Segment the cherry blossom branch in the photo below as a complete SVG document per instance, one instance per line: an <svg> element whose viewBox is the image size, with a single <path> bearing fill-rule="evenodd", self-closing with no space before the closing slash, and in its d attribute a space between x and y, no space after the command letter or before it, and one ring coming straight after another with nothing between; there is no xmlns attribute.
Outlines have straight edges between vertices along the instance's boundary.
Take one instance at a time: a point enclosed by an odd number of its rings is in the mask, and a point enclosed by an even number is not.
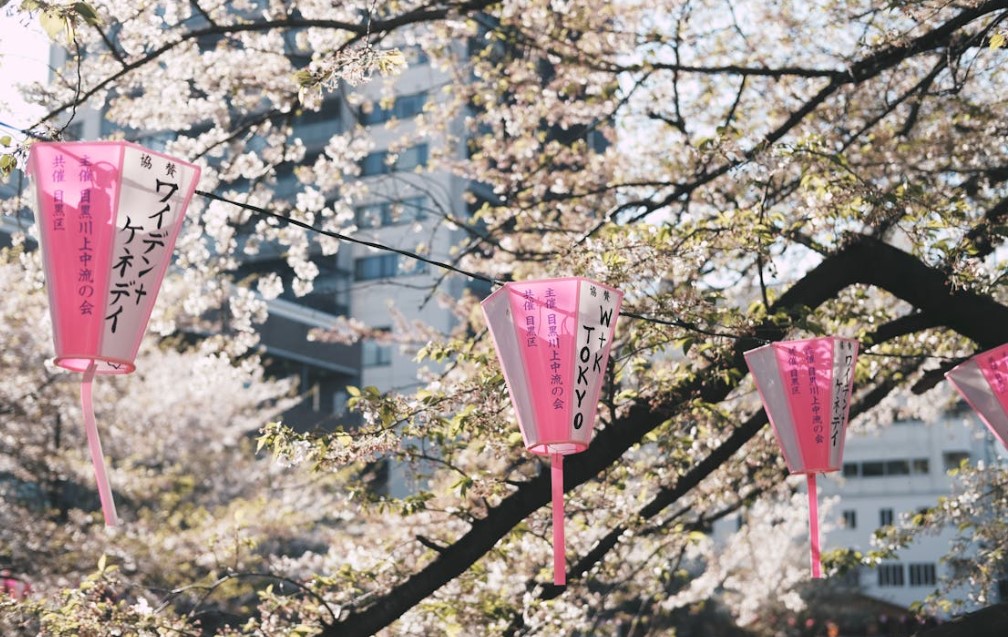
<svg viewBox="0 0 1008 637"><path fill-rule="evenodd" d="M664 207L746 163L758 154L787 135L831 96L845 86L860 84L899 64L913 55L945 46L953 42L958 31L978 19L1000 10L1008 9L1008 0L988 0L975 6L965 9L942 25L908 42L891 45L851 65L846 72L830 77L830 81L800 107L792 112L784 121L766 135L761 142L745 152L737 159L725 162L712 170L703 172L694 179L676 186L671 193L660 199L647 202L644 210L627 219L625 223L635 223ZM579 245L598 232L626 207L621 205L607 214L578 241Z"/></svg>
<svg viewBox="0 0 1008 637"><path fill-rule="evenodd" d="M469 0L456 4L448 4L434 8L427 6L418 8L385 20L365 20L364 24L328 19L309 19L298 17L289 17L279 20L266 20L255 22L242 22L222 25L212 23L209 27L194 29L183 34L178 38L157 47L129 63L122 60L120 69L63 104L50 111L29 129L35 129L66 111L86 101L98 93L111 87L117 81L132 72L159 59L163 55L184 44L207 37L252 32L267 32L277 30L294 30L308 28L327 28L346 32L355 36L345 44L350 44L368 34L390 31L401 27L444 19L452 15L461 15L484 10L498 3L501 0Z"/></svg>
<svg viewBox="0 0 1008 637"><path fill-rule="evenodd" d="M881 288L919 309L935 321L975 341L982 347L991 347L1003 341L1002 326L1008 322L1008 308L985 296L951 287L942 271L931 267L909 254L871 237L858 236L815 268L783 294L774 305L774 311L786 312L793 320L822 305L848 286L862 284ZM369 635L383 628L452 579L464 572L514 527L549 500L549 472L545 472L523 484L435 558L427 566L339 622L323 626L322 635ZM731 358L721 365L713 366L666 394L659 403L638 402L621 418L599 432L589 449L571 457L566 464L565 487L568 491L594 478L619 459L627 450L696 397L706 402L720 402L734 389L738 381L726 382L724 372L733 370L740 379L746 370L742 352L759 342L755 338L737 340ZM763 416L755 415L728 438L739 446L759 432ZM789 326L766 322L753 330L752 335L761 339L780 340ZM716 468L714 459L702 466ZM694 474L699 482L701 469ZM726 446L721 453L730 456Z"/></svg>

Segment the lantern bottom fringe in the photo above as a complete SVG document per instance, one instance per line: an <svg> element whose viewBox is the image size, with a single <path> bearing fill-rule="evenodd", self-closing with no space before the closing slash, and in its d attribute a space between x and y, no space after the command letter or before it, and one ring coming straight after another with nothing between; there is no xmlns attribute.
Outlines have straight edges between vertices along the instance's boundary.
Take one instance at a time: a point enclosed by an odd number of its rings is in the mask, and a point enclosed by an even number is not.
<svg viewBox="0 0 1008 637"><path fill-rule="evenodd" d="M92 384L96 370L96 365L93 361L85 371L81 384L81 402L86 433L104 519L107 527L117 526L118 519L114 501L107 476L105 463L93 408L92 397Z"/></svg>
<svg viewBox="0 0 1008 637"><path fill-rule="evenodd" d="M563 454L551 454L552 523L553 527L553 550L554 584L558 586L565 586L566 580L565 539L564 532L564 492L563 469Z"/></svg>
<svg viewBox="0 0 1008 637"><path fill-rule="evenodd" d="M810 540L811 576L816 579L822 578L821 565L821 552L817 500L817 493L815 473L806 474L808 490L808 497Z"/></svg>

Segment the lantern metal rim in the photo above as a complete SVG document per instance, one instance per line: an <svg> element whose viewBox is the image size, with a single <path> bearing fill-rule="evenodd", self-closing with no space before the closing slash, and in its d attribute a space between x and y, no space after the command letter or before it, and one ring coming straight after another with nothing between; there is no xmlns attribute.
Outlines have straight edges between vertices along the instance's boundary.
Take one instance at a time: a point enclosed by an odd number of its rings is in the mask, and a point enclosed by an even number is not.
<svg viewBox="0 0 1008 637"><path fill-rule="evenodd" d="M132 373L136 368L132 361L110 357L87 355L71 355L60 355L53 359L53 364L67 370L84 374L92 365L96 365L94 372L97 375L123 375Z"/></svg>

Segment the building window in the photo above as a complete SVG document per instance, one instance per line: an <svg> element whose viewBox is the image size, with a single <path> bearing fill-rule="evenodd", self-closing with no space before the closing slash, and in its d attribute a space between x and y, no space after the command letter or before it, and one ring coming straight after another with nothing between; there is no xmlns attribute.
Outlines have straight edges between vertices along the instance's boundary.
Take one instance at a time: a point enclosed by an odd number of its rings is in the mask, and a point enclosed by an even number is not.
<svg viewBox="0 0 1008 637"><path fill-rule="evenodd" d="M407 268L400 268L398 254L382 254L355 259L354 265L354 278L358 281L362 281L393 278L397 276L405 276L425 273L427 269L426 263L416 261Z"/></svg>
<svg viewBox="0 0 1008 637"><path fill-rule="evenodd" d="M358 228L362 229L379 227L383 225L384 211L385 204L376 203L355 207L355 222Z"/></svg>
<svg viewBox="0 0 1008 637"><path fill-rule="evenodd" d="M910 464L908 460L891 460L886 462L885 471L885 475L910 475Z"/></svg>
<svg viewBox="0 0 1008 637"><path fill-rule="evenodd" d="M963 451L943 452L943 465L946 472L951 470L958 469L963 461L968 461L970 457L969 452Z"/></svg>
<svg viewBox="0 0 1008 637"><path fill-rule="evenodd" d="M842 512L843 518L843 526L848 529L857 529L857 521L856 510L845 510Z"/></svg>
<svg viewBox="0 0 1008 637"><path fill-rule="evenodd" d="M332 398L332 411L334 415L340 417L347 414L347 410L349 398L349 393L345 390L338 390L333 393Z"/></svg>
<svg viewBox="0 0 1008 637"><path fill-rule="evenodd" d="M374 228L422 221L426 216L426 199L422 197L408 197L399 201L380 203L374 203L360 206L355 209L355 217L357 228Z"/></svg>
<svg viewBox="0 0 1008 637"><path fill-rule="evenodd" d="M868 461L862 463L852 462L843 464L843 476L848 477L876 477L891 476L924 475L928 474L930 470L929 458L914 458L912 459L903 459Z"/></svg>
<svg viewBox="0 0 1008 637"><path fill-rule="evenodd" d="M376 151L368 154L360 163L362 176L371 176L385 174L391 172L391 168L387 163L388 151Z"/></svg>
<svg viewBox="0 0 1008 637"><path fill-rule="evenodd" d="M362 366L367 367L387 366L392 364L392 349L389 344L373 340L366 340L362 342Z"/></svg>
<svg viewBox="0 0 1008 637"><path fill-rule="evenodd" d="M409 171L426 165L428 160L428 147L426 143L422 143L408 148L402 151L399 155L395 165L395 170L400 171Z"/></svg>
<svg viewBox="0 0 1008 637"><path fill-rule="evenodd" d="M861 475L865 477L876 477L884 475L885 467L885 463L881 461L862 462Z"/></svg>
<svg viewBox="0 0 1008 637"><path fill-rule="evenodd" d="M400 202L392 204L391 208L390 223L411 223L424 220L426 218L427 202L424 197L412 197L404 199Z"/></svg>
<svg viewBox="0 0 1008 637"><path fill-rule="evenodd" d="M878 587L899 587L904 586L904 572L903 565L899 563L892 563L890 564L880 564L877 569L878 575Z"/></svg>
<svg viewBox="0 0 1008 637"><path fill-rule="evenodd" d="M880 509L879 516L879 522L880 526L887 526L892 524L894 515L893 509L889 508Z"/></svg>
<svg viewBox="0 0 1008 637"><path fill-rule="evenodd" d="M427 92L422 92L413 94L397 96L391 108L382 108L378 103L372 103L369 110L361 108L361 122L365 125L372 125L384 123L394 118L403 119L416 116L422 112L427 99Z"/></svg>
<svg viewBox="0 0 1008 637"><path fill-rule="evenodd" d="M355 259L354 275L356 280L370 280L395 277L398 271L398 255L394 254L377 255Z"/></svg>
<svg viewBox="0 0 1008 637"><path fill-rule="evenodd" d="M422 143L405 149L399 153L395 162L390 164L389 158L390 154L388 150L376 151L368 154L360 163L362 177L388 174L392 172L407 171L426 165L428 160L428 144Z"/></svg>
<svg viewBox="0 0 1008 637"><path fill-rule="evenodd" d="M910 586L932 586L936 584L936 567L934 563L917 563L908 565Z"/></svg>
<svg viewBox="0 0 1008 637"><path fill-rule="evenodd" d="M424 106L427 100L427 96L426 91L414 94L398 96L395 103L395 116L400 119L417 115L423 112Z"/></svg>
<svg viewBox="0 0 1008 637"><path fill-rule="evenodd" d="M379 103L372 102L366 106L362 107L360 111L360 119L362 124L367 125L379 124L388 121L392 116L392 111L381 107Z"/></svg>

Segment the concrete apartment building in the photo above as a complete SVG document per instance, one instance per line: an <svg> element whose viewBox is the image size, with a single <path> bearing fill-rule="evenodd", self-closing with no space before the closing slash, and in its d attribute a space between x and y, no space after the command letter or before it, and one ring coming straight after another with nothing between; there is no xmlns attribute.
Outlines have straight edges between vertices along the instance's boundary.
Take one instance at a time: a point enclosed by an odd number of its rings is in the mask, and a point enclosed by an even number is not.
<svg viewBox="0 0 1008 637"><path fill-rule="evenodd" d="M444 221L445 215L463 219L469 216L464 198L471 184L443 170L427 170L427 165L433 153L439 152L458 157L465 149L445 147L446 139L417 136L412 118L428 104L443 97L438 89L449 77L431 67L423 54L414 48L409 66L394 82L394 98L382 109L380 82L373 82L362 90L363 103L356 116L374 142L374 148L361 163L361 177L369 188L368 200L355 205L356 237L380 244L422 254L439 261L451 262L451 248L461 239L460 231ZM455 324L451 309L431 296L432 287L439 283L438 292L450 299L460 298L467 284L459 275L445 278L443 270L398 254L353 245L341 250L341 261L353 275L349 295L352 316L375 329L389 331L395 342L395 322L390 310L393 306L410 320L419 320L444 333ZM417 385L416 368L410 348L379 340L363 342L360 384L374 386L381 390L407 390ZM462 140L462 122L450 126L452 135ZM397 153L389 148L401 148Z"/></svg>
<svg viewBox="0 0 1008 637"><path fill-rule="evenodd" d="M843 469L820 480L821 497L839 497L832 511L832 529L823 538L824 550L847 547L866 552L872 548L871 537L879 527L899 522L900 518L936 504L939 498L953 493L954 479L948 472L959 467L962 461L991 463L1002 453L998 444L975 415L964 407L933 422L909 421L898 422L873 432L848 435L845 447ZM899 553L897 559L884 562L874 569L863 569L852 577L852 582L863 594L906 608L935 590L939 579L948 574L948 567L939 561L949 550L953 529L947 529L939 533L925 536Z"/></svg>
<svg viewBox="0 0 1008 637"><path fill-rule="evenodd" d="M454 319L451 307L439 302L432 289L446 298L458 298L469 284L458 276L444 278L441 270L398 254L344 242L334 256L313 249L311 258L321 271L310 294L298 297L287 286L280 298L268 301L269 319L260 329L262 351L269 373L298 377L302 401L285 416L285 421L301 430L324 429L340 423L354 424L354 416L346 414L347 386L376 386L380 391L408 390L418 384L413 348L402 343L395 316L423 322L442 332L451 329ZM391 81L379 77L363 86L328 92L321 111L308 111L294 120L294 135L304 143L307 153L301 165L310 165L336 133L370 137L374 147L360 163L360 178L367 186L367 197L355 203L355 237L446 261L461 232L453 225L444 223L444 216L468 217L465 195L470 183L442 170L428 170L429 159L437 151L460 157L465 147L445 148L446 139L418 136L412 119L434 100L445 98L439 89L450 78L433 67L419 48L405 46L408 67ZM389 337L364 340L352 345L308 341L308 332L333 326L339 316L355 319ZM64 134L67 140L100 140L119 132L94 109L80 108ZM276 271L287 284L293 278L279 248L264 244L254 256L245 256L239 275ZM163 148L171 133L128 133L129 139L156 150ZM293 197L296 184L292 170L278 175L276 198ZM50 51L51 65L56 69L65 62L66 51L55 46ZM10 219L0 233L26 228L31 222L28 210L19 229ZM450 125L452 136L463 140L461 121Z"/></svg>
<svg viewBox="0 0 1008 637"><path fill-rule="evenodd" d="M865 553L876 548L871 540L879 527L899 523L902 518L937 504L939 498L953 494L955 478L948 473L965 460L971 464L996 462L1006 453L976 416L963 402L957 409L932 422L906 420L864 431L854 430L847 433L841 471L820 475L817 480L820 509L821 545L823 552L847 548ZM935 591L950 568L940 560L949 552L955 529L946 529L925 535L876 568L861 567L856 571L824 580L824 585L864 612L891 613L892 609L906 609ZM741 525L744 513L716 523L713 529L714 539L725 538ZM992 601L1008 599L1008 586L990 592ZM828 499L836 499L831 508L825 509L821 504ZM807 541L807 533L803 530L801 542ZM804 491L804 479L798 488Z"/></svg>

